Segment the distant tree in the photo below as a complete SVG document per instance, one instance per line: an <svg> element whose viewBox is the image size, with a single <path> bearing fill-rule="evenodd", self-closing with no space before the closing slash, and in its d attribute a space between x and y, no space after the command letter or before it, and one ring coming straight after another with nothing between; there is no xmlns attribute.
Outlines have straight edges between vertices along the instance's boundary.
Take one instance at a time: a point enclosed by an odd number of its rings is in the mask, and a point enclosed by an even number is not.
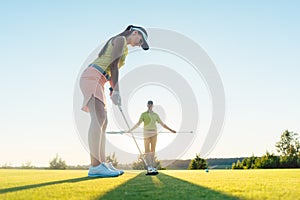
<svg viewBox="0 0 300 200"><path fill-rule="evenodd" d="M257 157L253 155L251 157L245 158L241 161L239 160L235 163L232 164L232 169L254 169L258 168L258 167L260 164L260 158Z"/></svg>
<svg viewBox="0 0 300 200"><path fill-rule="evenodd" d="M256 156L252 155L251 157L245 159L245 163L244 168L249 169L253 169L257 167L255 165L258 159Z"/></svg>
<svg viewBox="0 0 300 200"><path fill-rule="evenodd" d="M30 161L26 162L25 164L23 163L21 167L23 169L33 169L34 167L31 163Z"/></svg>
<svg viewBox="0 0 300 200"><path fill-rule="evenodd" d="M198 169L206 169L208 166L206 160L202 158L201 159L199 154L196 154L196 158L195 158L192 160L191 161L188 167L188 169L193 169L191 170Z"/></svg>
<svg viewBox="0 0 300 200"><path fill-rule="evenodd" d="M283 168L299 168L300 166L300 157L298 156L280 156L280 167Z"/></svg>
<svg viewBox="0 0 300 200"><path fill-rule="evenodd" d="M2 165L1 168L5 169L9 169L13 168L11 164L12 163L6 163Z"/></svg>
<svg viewBox="0 0 300 200"><path fill-rule="evenodd" d="M290 132L287 130L282 133L280 141L276 143L276 147L278 152L283 156L293 157L297 157L300 151L300 144L297 136L299 135L296 133Z"/></svg>
<svg viewBox="0 0 300 200"><path fill-rule="evenodd" d="M230 168L234 169L237 169L236 164L237 163L232 163L232 167Z"/></svg>
<svg viewBox="0 0 300 200"><path fill-rule="evenodd" d="M281 154L280 157L280 167L285 168L291 168L300 167L299 163L300 145L298 138L298 134L287 130L282 133L280 141L276 143L276 147L278 152Z"/></svg>
<svg viewBox="0 0 300 200"><path fill-rule="evenodd" d="M244 167L241 161L239 160L237 160L237 162L232 164L232 169L244 169ZM243 158L243 160L244 160L244 159Z"/></svg>
<svg viewBox="0 0 300 200"><path fill-rule="evenodd" d="M132 168L135 170L142 170L147 169L147 167L144 162L141 156L143 155L140 155L137 161L133 162L132 164ZM154 160L154 166L159 170L163 169L162 168L161 163L157 158L155 155Z"/></svg>
<svg viewBox="0 0 300 200"><path fill-rule="evenodd" d="M67 169L76 169L85 170L89 169L90 165L82 165L76 164L78 165L69 165L68 164Z"/></svg>
<svg viewBox="0 0 300 200"><path fill-rule="evenodd" d="M144 161L143 161L141 156L139 156L138 160L132 163L132 168L135 170L142 170L147 169L146 165L145 165Z"/></svg>
<svg viewBox="0 0 300 200"><path fill-rule="evenodd" d="M239 158L216 158L206 159L206 160L208 164L208 166L217 166L214 168L222 169L220 168L224 169L227 169L232 168L232 164L236 162L238 161L236 160L241 160L245 158L241 157Z"/></svg>
<svg viewBox="0 0 300 200"><path fill-rule="evenodd" d="M113 156L109 155L107 156L106 159L107 162L111 162L113 165L113 166L117 167L118 166L118 162L116 157L115 152L111 155Z"/></svg>
<svg viewBox="0 0 300 200"><path fill-rule="evenodd" d="M257 168L276 168L280 167L280 157L273 154L273 153L271 154L267 151L265 155L262 156L259 160L259 165L257 165Z"/></svg>
<svg viewBox="0 0 300 200"><path fill-rule="evenodd" d="M56 156L56 157L52 159L49 163L50 166L48 167L51 169L66 169L67 167L66 162L59 157L57 153Z"/></svg>
<svg viewBox="0 0 300 200"><path fill-rule="evenodd" d="M275 146L280 154L280 156L278 156L272 153L272 154L267 151L266 154L261 157L255 157L253 154L252 156L248 158L244 158L241 162L239 160L235 163L232 164L232 169L245 169L268 168L296 168L300 167L300 144L298 138L298 134L287 130L282 133L279 143L278 141Z"/></svg>

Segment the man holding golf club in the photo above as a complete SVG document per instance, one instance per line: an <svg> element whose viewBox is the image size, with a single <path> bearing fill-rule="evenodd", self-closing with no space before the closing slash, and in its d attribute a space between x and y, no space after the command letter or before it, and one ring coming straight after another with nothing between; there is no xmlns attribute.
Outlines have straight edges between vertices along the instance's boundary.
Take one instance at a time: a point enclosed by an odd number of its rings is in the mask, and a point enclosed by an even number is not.
<svg viewBox="0 0 300 200"><path fill-rule="evenodd" d="M111 88L111 99L114 104L120 106L121 104L121 99L118 84L119 68L123 66L125 62L125 59L128 53L128 45L141 47L145 50L150 49L146 41L148 36L146 30L141 27L130 25L121 33L109 39L99 53L97 58L85 69L80 78L80 87L84 97L82 110L90 113L91 119L90 127L88 133L88 140L90 153L91 163L88 174L89 177L113 177L118 176L124 173L122 170L115 169L111 163L106 163L105 147L106 139L107 116L106 105L106 100L104 92L104 85L106 82L110 82Z"/></svg>
<svg viewBox="0 0 300 200"><path fill-rule="evenodd" d="M135 126L127 132L131 132L138 127L143 121L144 123L144 140L146 163L148 166L147 170L147 174L158 174L157 170L154 165L155 165L155 151L157 140L157 128L156 123L160 124L165 128L173 133L177 133L165 124L162 122L158 114L153 111L153 101L149 100L147 104L148 109L146 112L142 113L138 122Z"/></svg>

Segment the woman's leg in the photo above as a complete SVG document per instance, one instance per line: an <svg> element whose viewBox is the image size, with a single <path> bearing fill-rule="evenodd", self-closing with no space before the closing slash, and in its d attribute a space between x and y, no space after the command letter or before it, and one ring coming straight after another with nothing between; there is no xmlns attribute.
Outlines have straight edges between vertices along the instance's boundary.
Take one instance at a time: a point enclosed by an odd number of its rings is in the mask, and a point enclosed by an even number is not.
<svg viewBox="0 0 300 200"><path fill-rule="evenodd" d="M88 135L89 149L90 149L91 163L92 166L96 166L105 161L105 132L102 131L107 117L106 115L106 111L104 107L104 103L102 102L98 99L93 96L92 96L88 104L88 106L90 113L91 118L91 122ZM103 147L103 143L104 145L104 150ZM104 159L103 157L104 154Z"/></svg>
<svg viewBox="0 0 300 200"><path fill-rule="evenodd" d="M100 139L101 142L100 147L100 158L102 162L106 162L105 146L106 142L106 130L108 122L107 116L107 112L105 109L105 120L103 125L102 128L101 136L103 136Z"/></svg>

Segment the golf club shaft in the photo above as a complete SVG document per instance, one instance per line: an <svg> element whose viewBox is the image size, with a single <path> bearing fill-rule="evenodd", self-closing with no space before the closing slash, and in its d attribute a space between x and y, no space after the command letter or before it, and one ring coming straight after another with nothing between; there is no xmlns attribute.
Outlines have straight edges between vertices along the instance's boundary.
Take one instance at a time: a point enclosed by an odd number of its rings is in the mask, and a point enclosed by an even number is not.
<svg viewBox="0 0 300 200"><path fill-rule="evenodd" d="M126 118L120 105L118 105L118 107L126 124L129 130L130 130L130 127ZM131 135L140 153L142 156L142 152L139 147L137 142L132 132L131 131ZM143 159L146 165L148 166L144 159Z"/></svg>
<svg viewBox="0 0 300 200"><path fill-rule="evenodd" d="M105 133L110 134L124 134L128 132L120 131L108 131ZM193 133L193 131L177 131L179 132L175 132L178 133ZM141 131L136 131L138 132L131 132L132 134L137 133L145 133ZM170 133L172 132L162 131L160 132L157 133Z"/></svg>

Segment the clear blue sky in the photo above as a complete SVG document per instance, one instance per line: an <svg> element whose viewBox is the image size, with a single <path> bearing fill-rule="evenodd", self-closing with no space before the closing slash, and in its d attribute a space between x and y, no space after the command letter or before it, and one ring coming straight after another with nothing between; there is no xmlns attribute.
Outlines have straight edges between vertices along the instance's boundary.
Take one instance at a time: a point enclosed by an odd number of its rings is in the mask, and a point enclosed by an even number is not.
<svg viewBox="0 0 300 200"><path fill-rule="evenodd" d="M16 165L31 161L36 165L47 165L49 160L58 153L70 164L85 164L89 162L88 154L81 144L74 127L72 106L74 85L82 64L91 52L100 44L113 35L122 31L127 25L132 24L174 30L187 36L203 47L216 65L224 84L226 99L226 120L222 135L215 148L208 157L231 157L261 155L267 150L275 151L274 145L279 139L281 133L286 129L299 133L300 111L300 67L299 53L300 49L300 13L300 3L296 1L218 1L195 1L173 2L150 1L146 3L142 1L124 1L108 3L109 1L29 1L2 1L0 9L0 65L1 114L0 119L0 164L9 163Z"/></svg>

